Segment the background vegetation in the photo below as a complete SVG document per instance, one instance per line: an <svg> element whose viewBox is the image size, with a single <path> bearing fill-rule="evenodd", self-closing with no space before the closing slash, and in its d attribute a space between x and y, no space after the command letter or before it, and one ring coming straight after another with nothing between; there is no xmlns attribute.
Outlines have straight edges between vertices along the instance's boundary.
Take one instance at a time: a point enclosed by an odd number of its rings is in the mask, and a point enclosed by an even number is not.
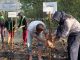
<svg viewBox="0 0 80 60"><path fill-rule="evenodd" d="M57 24L55 23L50 22L52 23L49 23L49 20L44 17L44 16L48 17L47 16L44 12L43 14L43 2L55 2L56 1L58 5L57 6L58 10L62 10L66 12L67 13L71 14L72 15L79 21L80 21L80 0L20 0L21 5L22 3L22 8L21 8L25 13L25 14L28 18L32 18L37 19L44 18L44 20L46 24L48 27L49 28L50 26L53 30ZM53 28L53 26L54 26L54 27Z"/></svg>

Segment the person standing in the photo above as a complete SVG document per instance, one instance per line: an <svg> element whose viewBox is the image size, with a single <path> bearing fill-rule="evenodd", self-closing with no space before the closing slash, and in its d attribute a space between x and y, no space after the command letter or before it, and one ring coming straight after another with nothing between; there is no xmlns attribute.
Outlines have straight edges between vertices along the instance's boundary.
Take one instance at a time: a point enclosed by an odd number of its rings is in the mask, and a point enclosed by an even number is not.
<svg viewBox="0 0 80 60"><path fill-rule="evenodd" d="M15 26L16 22L15 24L15 19L10 18L9 17L7 21L6 19L5 25L7 29L8 33L8 44L11 50L12 49L14 48L14 38Z"/></svg>
<svg viewBox="0 0 80 60"><path fill-rule="evenodd" d="M4 48L4 44L5 34L4 28L5 30L5 21L3 16L0 12L0 30L2 42L2 48Z"/></svg>
<svg viewBox="0 0 80 60"><path fill-rule="evenodd" d="M27 40L27 27L28 21L25 16L21 13L18 13L17 17L18 15L20 20L19 19L19 23L18 28L22 28L23 32L22 31L23 37L23 48L27 47L26 46Z"/></svg>

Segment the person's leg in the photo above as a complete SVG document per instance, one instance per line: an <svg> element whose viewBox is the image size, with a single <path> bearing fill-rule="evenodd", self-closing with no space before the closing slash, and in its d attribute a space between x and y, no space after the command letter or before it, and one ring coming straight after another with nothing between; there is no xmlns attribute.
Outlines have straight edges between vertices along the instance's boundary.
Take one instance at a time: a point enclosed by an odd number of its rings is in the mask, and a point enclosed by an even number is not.
<svg viewBox="0 0 80 60"><path fill-rule="evenodd" d="M2 48L4 48L4 27L1 27L1 34L2 44Z"/></svg>
<svg viewBox="0 0 80 60"><path fill-rule="evenodd" d="M27 41L27 45L28 49L27 47L29 55L29 60L32 60L32 37L29 31L28 32Z"/></svg>
<svg viewBox="0 0 80 60"><path fill-rule="evenodd" d="M71 47L67 46L68 54L68 60L72 60L70 58L70 48Z"/></svg>
<svg viewBox="0 0 80 60"><path fill-rule="evenodd" d="M75 41L71 47L70 52L71 60L77 60L78 58L78 54L79 46L79 42L77 41Z"/></svg>
<svg viewBox="0 0 80 60"><path fill-rule="evenodd" d="M24 29L22 35L23 33L23 47L24 49L25 41L25 32Z"/></svg>
<svg viewBox="0 0 80 60"><path fill-rule="evenodd" d="M67 60L77 60L78 59L78 55L79 45L79 38L77 33L71 33L68 38L68 54L69 58L68 56L69 59Z"/></svg>
<svg viewBox="0 0 80 60"><path fill-rule="evenodd" d="M79 47L78 56L78 60L80 60L80 45Z"/></svg>
<svg viewBox="0 0 80 60"><path fill-rule="evenodd" d="M23 47L25 48L26 47L27 39L27 30L23 30Z"/></svg>
<svg viewBox="0 0 80 60"><path fill-rule="evenodd" d="M42 60L42 55L43 43L40 41L38 41L38 59L41 60ZM40 33L39 36L41 38L43 38L43 33Z"/></svg>
<svg viewBox="0 0 80 60"><path fill-rule="evenodd" d="M8 31L8 45L10 49L11 41L10 42L11 39L11 33L12 32Z"/></svg>
<svg viewBox="0 0 80 60"><path fill-rule="evenodd" d="M68 55L68 60L71 60L70 53L71 43L72 45L71 41L72 43L72 38L73 37L69 36L67 41L68 47L67 45Z"/></svg>
<svg viewBox="0 0 80 60"><path fill-rule="evenodd" d="M14 47L14 31L12 31L11 34L11 46L13 50Z"/></svg>
<svg viewBox="0 0 80 60"><path fill-rule="evenodd" d="M42 60L42 49L43 45L42 42L38 41L38 59L41 60Z"/></svg>

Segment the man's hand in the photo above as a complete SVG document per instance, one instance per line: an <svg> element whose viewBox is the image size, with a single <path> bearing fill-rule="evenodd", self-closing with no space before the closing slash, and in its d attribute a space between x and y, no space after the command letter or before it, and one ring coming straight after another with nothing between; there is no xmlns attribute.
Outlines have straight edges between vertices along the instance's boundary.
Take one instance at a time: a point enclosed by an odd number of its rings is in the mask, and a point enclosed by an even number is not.
<svg viewBox="0 0 80 60"><path fill-rule="evenodd" d="M21 28L25 27L25 25L24 25L19 28Z"/></svg>
<svg viewBox="0 0 80 60"><path fill-rule="evenodd" d="M24 24L23 26L17 27L15 27L15 29L16 31L26 26ZM14 27L13 26L13 28L14 28Z"/></svg>
<svg viewBox="0 0 80 60"><path fill-rule="evenodd" d="M55 44L52 42L48 40L45 42L45 45L51 48L55 48Z"/></svg>

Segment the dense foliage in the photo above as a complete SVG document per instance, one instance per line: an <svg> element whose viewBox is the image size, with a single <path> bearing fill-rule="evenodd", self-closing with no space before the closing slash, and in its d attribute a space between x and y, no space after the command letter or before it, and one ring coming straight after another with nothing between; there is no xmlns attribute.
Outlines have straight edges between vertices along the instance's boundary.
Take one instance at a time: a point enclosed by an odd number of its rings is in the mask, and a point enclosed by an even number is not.
<svg viewBox="0 0 80 60"><path fill-rule="evenodd" d="M42 7L43 5L42 6L43 2L52 2L57 1L58 5L58 10L64 10L66 12L71 14L76 18L80 19L80 7L79 9L80 5L80 0L20 0L20 1L22 4L22 8L25 13L28 17L36 18L40 18L43 17Z"/></svg>
<svg viewBox="0 0 80 60"><path fill-rule="evenodd" d="M71 14L72 15L77 19L78 19L79 22L80 20L80 7L79 9L80 5L80 0L20 0L20 1L22 4L22 9L25 13L26 16L30 18L44 18L44 20L46 23L46 25L51 26L53 29L53 26L56 26L56 24L51 22L50 24L52 25L49 25L49 23L50 21L44 17L44 15L47 16L45 17L49 16L44 14L46 13L43 13L43 9L42 11L43 7L43 2L55 2L56 1L58 5L57 4L58 10L62 10L66 12L67 13Z"/></svg>

